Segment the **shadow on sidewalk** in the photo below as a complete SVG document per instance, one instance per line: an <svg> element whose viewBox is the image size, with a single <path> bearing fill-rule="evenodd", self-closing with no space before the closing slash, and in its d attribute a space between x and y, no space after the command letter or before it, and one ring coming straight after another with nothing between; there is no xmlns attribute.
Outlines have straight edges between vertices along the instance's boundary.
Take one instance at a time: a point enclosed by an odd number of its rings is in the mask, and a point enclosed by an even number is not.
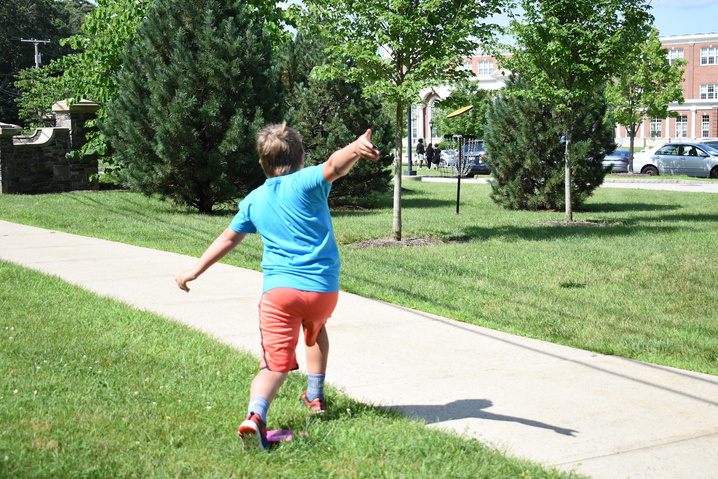
<svg viewBox="0 0 718 479"><path fill-rule="evenodd" d="M551 430L562 435L574 437L579 432L571 429L554 426L537 421L528 419L491 413L484 410L493 406L492 401L484 399L465 399L456 401L443 405L416 405L396 406L395 408L407 416L426 420L427 424L433 424L453 420L471 418L499 421L515 422L528 426Z"/></svg>

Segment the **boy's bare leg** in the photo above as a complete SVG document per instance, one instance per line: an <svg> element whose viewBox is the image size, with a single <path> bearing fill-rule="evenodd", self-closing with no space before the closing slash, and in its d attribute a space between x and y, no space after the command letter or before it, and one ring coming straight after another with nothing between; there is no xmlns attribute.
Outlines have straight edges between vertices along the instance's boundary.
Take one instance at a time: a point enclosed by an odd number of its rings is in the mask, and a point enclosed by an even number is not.
<svg viewBox="0 0 718 479"><path fill-rule="evenodd" d="M316 343L312 346L306 347L307 367L308 374L325 374L327 369L329 346L329 341L327 332L325 327L323 325L317 337Z"/></svg>
<svg viewBox="0 0 718 479"><path fill-rule="evenodd" d="M284 382L288 374L285 372L276 372L262 369L255 377L251 384L250 393L250 398L259 397L265 398L270 403L272 402L278 391Z"/></svg>

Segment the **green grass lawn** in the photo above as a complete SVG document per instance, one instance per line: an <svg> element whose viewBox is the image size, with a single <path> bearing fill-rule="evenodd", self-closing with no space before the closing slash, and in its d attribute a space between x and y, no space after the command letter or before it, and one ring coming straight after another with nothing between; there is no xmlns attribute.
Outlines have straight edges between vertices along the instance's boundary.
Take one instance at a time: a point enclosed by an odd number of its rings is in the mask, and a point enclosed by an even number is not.
<svg viewBox="0 0 718 479"><path fill-rule="evenodd" d="M592 221L599 226L563 226L545 223L564 220L564 212L514 212L501 209L489 199L490 186L483 184L462 184L460 214L455 214L456 188L454 184L406 182L403 198L403 236L439 239L443 244L412 247L356 248L351 243L389 236L392 222L391 194L387 193L376 210L338 210L332 214L343 263L341 282L344 290L487 327L590 350L718 375L718 268L716 250L718 242L718 194L601 188L573 218L578 221ZM180 208L123 191L29 196L0 196L0 217L8 220L197 256L228 224L234 211L209 216L189 213ZM262 242L252 235L224 261L237 266L259 269Z"/></svg>
<svg viewBox="0 0 718 479"><path fill-rule="evenodd" d="M308 433L271 448L271 454L255 451L243 451L236 430L245 413L250 382L258 367L258 361L188 327L92 294L55 278L0 261L0 372L0 478L230 478L253 477L288 478L340 477L473 478L531 478L576 477L507 457L477 441L426 427L423 422L406 419L393 412L357 403L331 389L326 392L329 410L325 416L312 415L298 401L307 378L292 372L271 408L271 426Z"/></svg>

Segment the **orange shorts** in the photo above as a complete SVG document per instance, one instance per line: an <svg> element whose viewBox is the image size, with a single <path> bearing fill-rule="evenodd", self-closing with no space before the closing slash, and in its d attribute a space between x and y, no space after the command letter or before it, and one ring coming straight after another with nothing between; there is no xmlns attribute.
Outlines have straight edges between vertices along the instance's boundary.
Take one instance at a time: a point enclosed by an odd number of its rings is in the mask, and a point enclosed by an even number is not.
<svg viewBox="0 0 718 479"><path fill-rule="evenodd" d="M306 346L313 346L321 329L335 309L338 299L339 292L330 293L310 292L287 288L274 288L265 292L260 301L259 310L262 356L260 364L261 369L279 372L287 372L297 369L296 348L299 339L300 327L304 326Z"/></svg>

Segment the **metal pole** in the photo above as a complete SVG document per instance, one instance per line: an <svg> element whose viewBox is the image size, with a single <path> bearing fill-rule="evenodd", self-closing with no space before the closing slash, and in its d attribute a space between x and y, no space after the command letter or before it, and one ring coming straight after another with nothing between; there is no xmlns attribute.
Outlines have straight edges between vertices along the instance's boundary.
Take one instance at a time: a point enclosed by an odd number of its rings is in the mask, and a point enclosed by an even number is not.
<svg viewBox="0 0 718 479"><path fill-rule="evenodd" d="M460 202L460 190L461 178L464 167L462 159L463 157L462 146L462 142L463 138L460 134L458 140L459 150L459 154L457 160L457 191L456 210L456 214L459 214Z"/></svg>
<svg viewBox="0 0 718 479"><path fill-rule="evenodd" d="M25 42L32 43L34 44L35 58L34 56L35 62L35 69L39 68L40 64L40 57L38 49L38 45L41 43L50 43L50 40L27 39L20 39L21 42Z"/></svg>
<svg viewBox="0 0 718 479"><path fill-rule="evenodd" d="M411 147L412 139L412 135L411 112L411 106L409 103L407 110L407 125L408 129L407 142L408 166L408 175L411 176L414 174L412 170L412 151Z"/></svg>

